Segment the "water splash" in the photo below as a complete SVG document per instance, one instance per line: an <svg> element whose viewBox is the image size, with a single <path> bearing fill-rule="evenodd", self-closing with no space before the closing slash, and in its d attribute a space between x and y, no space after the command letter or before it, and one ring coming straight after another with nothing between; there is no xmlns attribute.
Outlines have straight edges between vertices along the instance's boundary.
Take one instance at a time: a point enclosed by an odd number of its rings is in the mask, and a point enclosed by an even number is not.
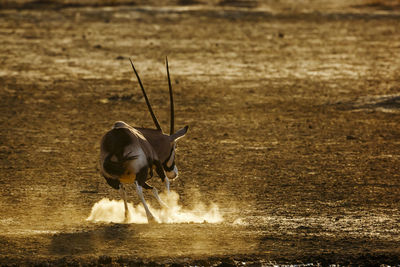
<svg viewBox="0 0 400 267"><path fill-rule="evenodd" d="M192 209L185 209L178 203L179 199L179 195L176 192L172 191L168 194L160 193L160 197L165 201L169 208L156 209L148 205L153 214L160 223L201 223L205 222L210 223L219 223L223 221L223 218L219 211L219 207L215 204L207 205L201 202L197 203ZM147 223L147 219L145 211L141 203L133 207L132 203L128 203L129 217L127 221L125 221L123 200L111 200L107 198L104 198L93 205L91 212L87 220L95 222L118 223L130 223L143 224Z"/></svg>

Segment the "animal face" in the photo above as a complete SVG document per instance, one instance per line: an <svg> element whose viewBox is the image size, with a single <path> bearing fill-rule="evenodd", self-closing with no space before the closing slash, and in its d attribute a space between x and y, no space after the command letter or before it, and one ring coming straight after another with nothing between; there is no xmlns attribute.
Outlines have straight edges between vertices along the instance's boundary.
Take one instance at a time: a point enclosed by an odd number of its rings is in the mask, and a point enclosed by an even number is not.
<svg viewBox="0 0 400 267"><path fill-rule="evenodd" d="M170 179L176 179L178 176L178 169L175 162L176 151L177 145L177 141L181 138L185 136L188 130L188 126L186 126L171 135L170 136L171 146L171 150L169 155L167 159L164 161L163 166L165 172L167 177Z"/></svg>
<svg viewBox="0 0 400 267"><path fill-rule="evenodd" d="M178 177L178 170L175 163L175 156L176 146L176 142L174 142L169 156L165 162L164 161L163 167L167 177L170 179L174 179Z"/></svg>

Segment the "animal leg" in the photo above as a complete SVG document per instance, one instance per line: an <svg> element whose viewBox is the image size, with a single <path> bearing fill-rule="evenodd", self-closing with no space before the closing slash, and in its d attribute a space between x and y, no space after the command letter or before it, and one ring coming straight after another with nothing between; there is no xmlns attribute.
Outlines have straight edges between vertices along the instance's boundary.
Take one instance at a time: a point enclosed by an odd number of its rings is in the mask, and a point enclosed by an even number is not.
<svg viewBox="0 0 400 267"><path fill-rule="evenodd" d="M158 175L161 179L163 183L165 180L166 176L164 172L164 170L160 161L156 160L155 162L154 160L154 164L156 168L155 168Z"/></svg>
<svg viewBox="0 0 400 267"><path fill-rule="evenodd" d="M126 193L125 188L121 182L119 185L119 191L123 200L124 200L125 219L125 222L128 222L129 216L129 212L127 202L127 197Z"/></svg>
<svg viewBox="0 0 400 267"><path fill-rule="evenodd" d="M139 185L138 181L135 181L136 189L137 193L139 196L141 200L143 205L146 212L146 215L149 223L152 223L157 222L155 218L149 209L143 195L143 191L142 186Z"/></svg>
<svg viewBox="0 0 400 267"><path fill-rule="evenodd" d="M167 209L169 208L167 204L163 201L161 199L158 194L158 190L154 187L153 189L153 193L156 199L157 199L159 203L163 208L167 208Z"/></svg>
<svg viewBox="0 0 400 267"><path fill-rule="evenodd" d="M168 178L169 177L165 177L165 184L167 191L168 195L170 192L170 182Z"/></svg>

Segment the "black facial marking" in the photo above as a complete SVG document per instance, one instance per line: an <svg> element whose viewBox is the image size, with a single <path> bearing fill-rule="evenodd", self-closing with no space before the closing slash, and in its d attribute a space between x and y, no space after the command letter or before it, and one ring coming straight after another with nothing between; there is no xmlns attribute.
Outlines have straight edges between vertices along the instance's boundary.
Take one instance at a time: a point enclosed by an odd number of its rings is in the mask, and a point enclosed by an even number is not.
<svg viewBox="0 0 400 267"><path fill-rule="evenodd" d="M169 161L172 156L174 149L175 148L172 148L169 156L163 163L162 165L165 171L169 172L173 170L174 170L175 166L175 157L170 167L167 166L167 162Z"/></svg>
<svg viewBox="0 0 400 267"><path fill-rule="evenodd" d="M175 159L170 167L168 167L166 163L167 161L163 163L163 167L165 171L170 172L174 170L175 166Z"/></svg>

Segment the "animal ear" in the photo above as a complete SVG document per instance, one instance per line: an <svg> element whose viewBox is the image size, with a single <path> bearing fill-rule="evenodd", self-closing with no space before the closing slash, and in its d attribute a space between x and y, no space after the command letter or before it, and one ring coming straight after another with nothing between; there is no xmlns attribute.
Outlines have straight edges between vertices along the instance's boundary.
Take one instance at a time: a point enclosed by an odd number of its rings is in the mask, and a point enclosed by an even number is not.
<svg viewBox="0 0 400 267"><path fill-rule="evenodd" d="M186 127L182 128L176 132L174 134L170 135L171 142L174 141L176 141L182 137L187 133L189 126L184 126Z"/></svg>

